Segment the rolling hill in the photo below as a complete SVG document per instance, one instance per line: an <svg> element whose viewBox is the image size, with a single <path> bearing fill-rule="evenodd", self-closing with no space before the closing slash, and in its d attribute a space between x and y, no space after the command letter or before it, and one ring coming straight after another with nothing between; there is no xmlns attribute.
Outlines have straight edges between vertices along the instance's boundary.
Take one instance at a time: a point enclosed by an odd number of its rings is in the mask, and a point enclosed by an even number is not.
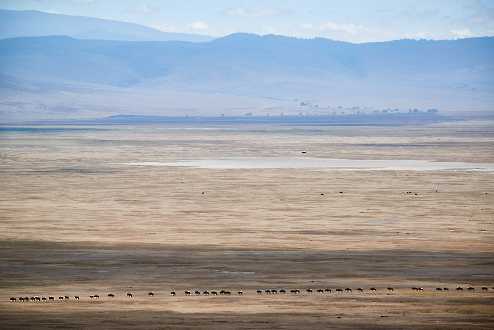
<svg viewBox="0 0 494 330"><path fill-rule="evenodd" d="M212 39L211 37L193 34L164 32L148 27L137 24L96 18L47 13L38 11L24 11L0 10L0 39L8 38L21 37L63 35L81 39L117 40L136 41L163 41L178 40L194 42L208 41Z"/></svg>
<svg viewBox="0 0 494 330"><path fill-rule="evenodd" d="M331 106L387 107L410 108L416 107L437 108L447 112L492 112L494 101L494 37L439 41L421 40L405 40L375 43L354 44L323 39L301 39L271 35L232 34L209 42L157 41L144 42L124 41L85 40L61 36L16 38L0 40L0 93L12 104L21 100L32 105L14 110L10 104L8 110L29 115L34 103L38 109L77 109L71 112L61 111L62 116L81 114L91 108L96 115L103 108L105 114L126 113L169 114L196 113L209 114L254 112L269 113L312 111L316 113ZM300 108L298 100L306 100L320 108ZM72 93L70 106L67 105L66 93ZM7 111L5 105L0 104L0 109Z"/></svg>

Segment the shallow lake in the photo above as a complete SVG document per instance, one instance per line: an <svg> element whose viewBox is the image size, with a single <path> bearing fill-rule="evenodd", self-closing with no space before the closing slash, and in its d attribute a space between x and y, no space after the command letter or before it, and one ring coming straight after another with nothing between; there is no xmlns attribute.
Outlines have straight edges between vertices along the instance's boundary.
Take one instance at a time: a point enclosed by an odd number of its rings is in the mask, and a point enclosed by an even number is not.
<svg viewBox="0 0 494 330"><path fill-rule="evenodd" d="M321 169L344 170L392 170L417 171L494 171L494 164L490 163L443 162L430 161L426 160L374 160L352 159L334 159L312 158L296 157L298 158L235 158L213 159L180 160L173 162L137 162L125 163L125 165L138 166L164 166L187 167L214 169Z"/></svg>

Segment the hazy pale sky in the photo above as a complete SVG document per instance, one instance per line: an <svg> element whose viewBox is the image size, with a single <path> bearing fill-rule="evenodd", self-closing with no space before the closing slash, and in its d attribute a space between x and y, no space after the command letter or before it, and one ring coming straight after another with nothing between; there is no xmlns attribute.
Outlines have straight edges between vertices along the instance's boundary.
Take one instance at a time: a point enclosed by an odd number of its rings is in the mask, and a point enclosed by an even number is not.
<svg viewBox="0 0 494 330"><path fill-rule="evenodd" d="M55 13L97 17L137 23L153 27L164 31L195 33L220 36L236 32L248 32L260 34L278 34L303 37L320 36L338 40L358 42L387 40L407 38L446 39L479 36L494 36L494 0L312 0L171 0L0 0L0 9L37 10Z"/></svg>

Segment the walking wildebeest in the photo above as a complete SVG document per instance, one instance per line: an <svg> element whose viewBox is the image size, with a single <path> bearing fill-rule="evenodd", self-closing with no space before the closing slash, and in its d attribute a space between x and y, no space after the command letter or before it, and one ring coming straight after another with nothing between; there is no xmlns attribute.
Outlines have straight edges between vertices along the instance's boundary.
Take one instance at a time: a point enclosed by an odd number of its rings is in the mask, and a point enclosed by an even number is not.
<svg viewBox="0 0 494 330"><path fill-rule="evenodd" d="M363 288L357 288L357 291L362 292L364 291Z"/></svg>
<svg viewBox="0 0 494 330"><path fill-rule="evenodd" d="M289 291L293 294L299 294L300 292L301 291L297 289L293 289Z"/></svg>
<svg viewBox="0 0 494 330"><path fill-rule="evenodd" d="M78 296L74 296L75 299L78 300L81 298Z"/></svg>
<svg viewBox="0 0 494 330"><path fill-rule="evenodd" d="M211 294L216 296L217 294L218 296L218 292L216 291L211 291Z"/></svg>
<svg viewBox="0 0 494 330"><path fill-rule="evenodd" d="M311 289L306 289L307 294L308 293L312 293L314 291Z"/></svg>
<svg viewBox="0 0 494 330"><path fill-rule="evenodd" d="M30 299L31 301L35 301L37 299L35 297L31 297Z"/></svg>
<svg viewBox="0 0 494 330"><path fill-rule="evenodd" d="M286 290L284 289L280 289L279 293L282 294L286 294Z"/></svg>
<svg viewBox="0 0 494 330"><path fill-rule="evenodd" d="M262 294L262 290L257 290L257 292L256 290L257 294Z"/></svg>
<svg viewBox="0 0 494 330"><path fill-rule="evenodd" d="M185 293L184 294L188 296L191 295L191 292L187 290L183 292Z"/></svg>
<svg viewBox="0 0 494 330"><path fill-rule="evenodd" d="M331 289L327 288L323 290L327 293L331 293Z"/></svg>
<svg viewBox="0 0 494 330"><path fill-rule="evenodd" d="M457 286L456 291L463 291L463 288L462 287L458 287Z"/></svg>
<svg viewBox="0 0 494 330"><path fill-rule="evenodd" d="M42 297L42 299L41 297L42 301L46 301L47 300L46 297Z"/></svg>
<svg viewBox="0 0 494 330"><path fill-rule="evenodd" d="M47 299L52 300L54 300L54 298L55 297L51 296Z"/></svg>
<svg viewBox="0 0 494 330"><path fill-rule="evenodd" d="M345 291L348 292L352 292L352 289L350 288L345 288Z"/></svg>
<svg viewBox="0 0 494 330"><path fill-rule="evenodd" d="M199 295L202 293L199 291L195 291L195 293L194 291L195 295Z"/></svg>
<svg viewBox="0 0 494 330"><path fill-rule="evenodd" d="M390 287L388 287L387 290L390 291L394 291L394 288Z"/></svg>
<svg viewBox="0 0 494 330"><path fill-rule="evenodd" d="M207 291L203 291L203 295L209 295L209 291L205 290Z"/></svg>
<svg viewBox="0 0 494 330"><path fill-rule="evenodd" d="M69 296L64 296L65 300L69 300L70 299Z"/></svg>
<svg viewBox="0 0 494 330"><path fill-rule="evenodd" d="M20 302L23 302L24 300L24 298L22 297L20 297L18 298Z"/></svg>
<svg viewBox="0 0 494 330"><path fill-rule="evenodd" d="M10 300L10 302L16 302L17 299L15 297L11 297Z"/></svg>
<svg viewBox="0 0 494 330"><path fill-rule="evenodd" d="M41 301L41 298L38 296L36 296L35 299L37 301Z"/></svg>
<svg viewBox="0 0 494 330"><path fill-rule="evenodd" d="M239 295L243 295L243 291L238 291L237 294Z"/></svg>
<svg viewBox="0 0 494 330"><path fill-rule="evenodd" d="M481 290L484 291L488 291L488 287L482 287Z"/></svg>
<svg viewBox="0 0 494 330"><path fill-rule="evenodd" d="M154 293L153 292L149 292L148 295L149 296L154 296Z"/></svg>
<svg viewBox="0 0 494 330"><path fill-rule="evenodd" d="M442 288L438 287L437 286L436 291L442 291Z"/></svg>
<svg viewBox="0 0 494 330"><path fill-rule="evenodd" d="M114 298L115 296L115 295L111 293L110 292L107 296L111 298Z"/></svg>
<svg viewBox="0 0 494 330"><path fill-rule="evenodd" d="M476 290L475 289L474 287L468 287L467 290L472 291Z"/></svg>
<svg viewBox="0 0 494 330"><path fill-rule="evenodd" d="M339 288L334 291L338 292L343 292L343 290Z"/></svg>
<svg viewBox="0 0 494 330"><path fill-rule="evenodd" d="M369 289L371 290L369 291L376 292L377 290L377 289L373 287Z"/></svg>
<svg viewBox="0 0 494 330"><path fill-rule="evenodd" d="M443 290L444 291L449 291L449 288L448 287L444 287Z"/></svg>
<svg viewBox="0 0 494 330"><path fill-rule="evenodd" d="M99 295L96 294L95 296L94 294L94 298L99 299Z"/></svg>
<svg viewBox="0 0 494 330"><path fill-rule="evenodd" d="M317 289L317 293L324 293L324 290L322 289Z"/></svg>
<svg viewBox="0 0 494 330"><path fill-rule="evenodd" d="M132 298L135 296L131 293L127 293L127 297Z"/></svg>
<svg viewBox="0 0 494 330"><path fill-rule="evenodd" d="M176 292L175 291L171 291L170 294L170 295L175 296L176 294Z"/></svg>

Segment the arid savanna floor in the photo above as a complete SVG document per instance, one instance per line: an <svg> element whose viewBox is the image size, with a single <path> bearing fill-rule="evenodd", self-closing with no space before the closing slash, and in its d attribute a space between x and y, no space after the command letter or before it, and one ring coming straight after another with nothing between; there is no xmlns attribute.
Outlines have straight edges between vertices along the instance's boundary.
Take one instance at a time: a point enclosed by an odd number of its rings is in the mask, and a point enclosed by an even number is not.
<svg viewBox="0 0 494 330"><path fill-rule="evenodd" d="M424 126L381 127L201 126L194 127L158 126L31 127L0 129L0 323L2 328L55 328L320 329L336 328L349 329L494 329L494 171L412 171L286 168L244 169L220 169L171 166L133 166L140 162L167 163L182 160L267 157L271 158L406 159L494 164L494 124L490 122L456 122ZM184 290L231 290L231 296L184 296ZM55 296L52 302L9 302L10 297ZM301 289L301 294L256 294L257 289ZM352 292L335 293L336 288L352 288ZM332 288L332 293L316 293L319 288ZM58 301L58 296L70 296L69 301ZM415 292L411 287L421 287L425 291ZM449 291L435 291L448 286ZM88 298L97 293L100 299Z"/></svg>

